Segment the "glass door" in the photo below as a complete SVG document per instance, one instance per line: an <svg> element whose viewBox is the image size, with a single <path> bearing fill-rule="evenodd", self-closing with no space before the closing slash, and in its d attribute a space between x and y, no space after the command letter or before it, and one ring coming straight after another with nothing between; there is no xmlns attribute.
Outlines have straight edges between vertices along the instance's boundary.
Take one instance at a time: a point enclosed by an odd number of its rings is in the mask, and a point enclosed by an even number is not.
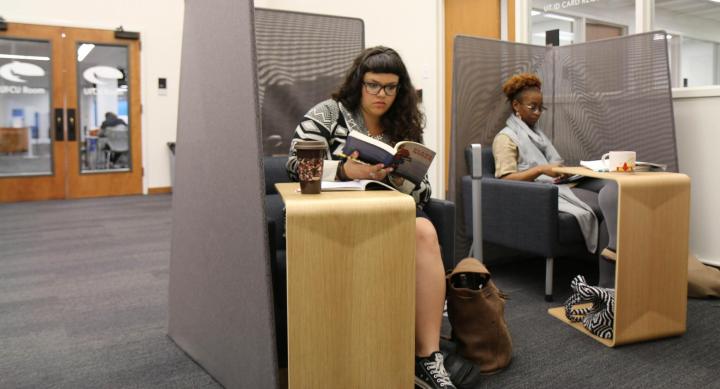
<svg viewBox="0 0 720 389"><path fill-rule="evenodd" d="M63 95L62 63L61 32L59 27L25 25L11 23L6 31L0 33L0 202L65 198L66 154Z"/></svg>
<svg viewBox="0 0 720 389"><path fill-rule="evenodd" d="M139 40L115 39L114 31L68 28L64 49L74 55L66 57L66 82L74 87L66 89L68 117L75 117L77 124L77 138L69 142L68 197L89 197L114 195L137 194L142 193L142 182L139 80Z"/></svg>
<svg viewBox="0 0 720 389"><path fill-rule="evenodd" d="M113 31L9 23L7 31L0 32L0 202L138 194L142 193L141 139L139 81L139 40L116 39Z"/></svg>

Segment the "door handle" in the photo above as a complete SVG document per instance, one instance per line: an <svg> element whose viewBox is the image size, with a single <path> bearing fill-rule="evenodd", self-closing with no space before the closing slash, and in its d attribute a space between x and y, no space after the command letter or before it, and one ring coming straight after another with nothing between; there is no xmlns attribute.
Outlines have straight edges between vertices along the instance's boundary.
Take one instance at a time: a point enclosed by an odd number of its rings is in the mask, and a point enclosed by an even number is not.
<svg viewBox="0 0 720 389"><path fill-rule="evenodd" d="M54 110L55 138L56 141L64 141L64 131L63 112L63 108L57 108Z"/></svg>
<svg viewBox="0 0 720 389"><path fill-rule="evenodd" d="M76 110L74 109L67 109L68 125L68 141L76 141L76 123L75 116Z"/></svg>

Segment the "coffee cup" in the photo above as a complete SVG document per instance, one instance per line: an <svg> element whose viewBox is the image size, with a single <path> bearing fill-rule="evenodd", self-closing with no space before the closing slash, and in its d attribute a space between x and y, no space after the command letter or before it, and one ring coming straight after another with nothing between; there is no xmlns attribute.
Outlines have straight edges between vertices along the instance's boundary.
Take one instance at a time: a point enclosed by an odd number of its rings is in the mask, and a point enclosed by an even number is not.
<svg viewBox="0 0 720 389"><path fill-rule="evenodd" d="M327 146L325 142L319 141L298 141L295 145L296 154L298 162L297 171L300 183L301 194L319 194L321 191L321 181L323 173L323 164Z"/></svg>
<svg viewBox="0 0 720 389"><path fill-rule="evenodd" d="M601 159L605 167L611 172L634 172L636 163L636 151L610 151L602 156Z"/></svg>

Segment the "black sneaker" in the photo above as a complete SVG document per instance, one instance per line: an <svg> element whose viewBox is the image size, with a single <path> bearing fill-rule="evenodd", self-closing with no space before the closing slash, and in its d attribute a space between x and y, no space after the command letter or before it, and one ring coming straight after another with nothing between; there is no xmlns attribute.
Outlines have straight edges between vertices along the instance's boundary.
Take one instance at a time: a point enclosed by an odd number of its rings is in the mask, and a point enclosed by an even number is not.
<svg viewBox="0 0 720 389"><path fill-rule="evenodd" d="M482 381L482 374L478 366L455 353L446 354L446 355L443 363L455 386L459 389L468 389L479 388Z"/></svg>
<svg viewBox="0 0 720 389"><path fill-rule="evenodd" d="M416 357L415 364L415 386L425 389L457 389L452 383L443 363L444 357L438 350L427 357Z"/></svg>

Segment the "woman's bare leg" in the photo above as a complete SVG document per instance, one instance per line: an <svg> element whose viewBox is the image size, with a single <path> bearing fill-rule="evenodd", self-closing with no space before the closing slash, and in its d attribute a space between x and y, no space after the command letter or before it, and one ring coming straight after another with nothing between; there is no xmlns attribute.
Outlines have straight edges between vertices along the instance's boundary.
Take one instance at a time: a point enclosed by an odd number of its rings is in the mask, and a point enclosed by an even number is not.
<svg viewBox="0 0 720 389"><path fill-rule="evenodd" d="M439 351L439 340L445 296L445 280L444 269L436 230L430 221L424 218L416 218L416 327L415 331L416 347L416 356L426 356L435 351Z"/></svg>

